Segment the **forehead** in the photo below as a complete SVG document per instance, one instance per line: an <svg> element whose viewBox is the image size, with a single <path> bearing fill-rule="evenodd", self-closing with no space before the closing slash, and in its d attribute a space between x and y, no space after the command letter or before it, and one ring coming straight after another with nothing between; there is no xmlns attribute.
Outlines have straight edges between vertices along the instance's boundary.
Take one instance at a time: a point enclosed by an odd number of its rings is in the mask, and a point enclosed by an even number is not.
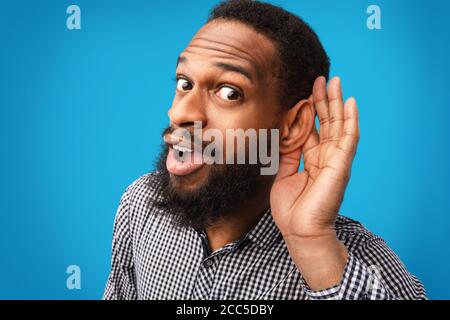
<svg viewBox="0 0 450 320"><path fill-rule="evenodd" d="M250 27L240 22L218 19L210 22L203 26L196 34L180 56L189 60L194 59L208 60L216 62L226 60L230 62L236 63L250 69L257 77L261 77L269 71L274 71L276 52L273 42L267 37L257 32Z"/></svg>

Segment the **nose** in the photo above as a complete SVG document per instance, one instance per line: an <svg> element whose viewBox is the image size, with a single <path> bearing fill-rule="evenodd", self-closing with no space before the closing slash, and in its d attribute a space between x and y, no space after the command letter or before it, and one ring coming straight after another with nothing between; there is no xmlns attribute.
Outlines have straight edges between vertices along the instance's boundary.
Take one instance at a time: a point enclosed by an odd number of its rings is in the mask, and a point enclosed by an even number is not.
<svg viewBox="0 0 450 320"><path fill-rule="evenodd" d="M201 96L201 93L194 89L190 92L186 94L182 97L176 97L173 102L171 107L168 112L168 114L171 124L175 127L189 127L194 126L194 121L201 121L203 127L205 127L207 119L205 109L205 105L204 101Z"/></svg>

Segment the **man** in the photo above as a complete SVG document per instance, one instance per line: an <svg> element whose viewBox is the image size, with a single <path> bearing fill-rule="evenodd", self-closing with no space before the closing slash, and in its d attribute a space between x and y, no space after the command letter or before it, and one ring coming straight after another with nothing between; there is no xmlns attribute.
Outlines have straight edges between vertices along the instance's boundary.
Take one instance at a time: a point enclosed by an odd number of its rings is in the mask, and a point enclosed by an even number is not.
<svg viewBox="0 0 450 320"><path fill-rule="evenodd" d="M247 0L224 1L214 8L207 23L197 33L178 59L176 94L169 112L170 124L163 134L166 143L156 172L141 177L130 186L122 197L115 222L113 245L112 268L104 294L104 299L426 299L423 285L408 272L398 258L381 239L368 231L359 223L338 214L348 180L359 137L357 106L353 97L343 102L339 77L331 79L327 87L329 68L328 58L316 34L299 18L273 5ZM279 171L273 175L262 175L263 162L249 163L249 153L244 164L205 160L195 161L199 153L193 150L199 145L204 148L208 139L195 133L195 126L200 123L203 130L213 130L227 137L220 145L216 140L209 157L225 159L225 147L236 144L236 136L229 137L224 133L229 129L275 130ZM194 134L192 139L179 134L179 129ZM315 127L315 114L321 123L319 132ZM268 140L260 137L258 146L264 145ZM298 172L302 156L304 169ZM243 149L236 147L235 155Z"/></svg>

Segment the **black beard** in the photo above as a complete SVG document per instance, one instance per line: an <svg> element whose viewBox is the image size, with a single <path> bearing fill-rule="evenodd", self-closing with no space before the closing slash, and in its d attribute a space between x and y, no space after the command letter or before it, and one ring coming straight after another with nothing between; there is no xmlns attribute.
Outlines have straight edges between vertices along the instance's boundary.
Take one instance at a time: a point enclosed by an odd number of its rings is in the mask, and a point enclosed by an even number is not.
<svg viewBox="0 0 450 320"><path fill-rule="evenodd" d="M206 182L196 190L182 193L173 184L166 166L166 160L168 153L168 148L165 144L157 162L158 174L161 180L162 192L161 200L157 201L156 205L162 212L170 214L173 218L174 224L180 227L191 227L199 230L203 230L216 222L220 219L230 215L234 208L260 193L263 185L264 185L260 171L261 166L257 164L213 165Z"/></svg>

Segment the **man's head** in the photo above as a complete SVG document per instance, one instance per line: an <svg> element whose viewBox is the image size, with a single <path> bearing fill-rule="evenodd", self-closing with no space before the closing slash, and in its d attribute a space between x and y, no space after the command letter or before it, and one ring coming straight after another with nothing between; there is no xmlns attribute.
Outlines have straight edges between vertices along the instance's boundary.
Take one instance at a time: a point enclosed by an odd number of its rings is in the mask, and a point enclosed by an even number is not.
<svg viewBox="0 0 450 320"><path fill-rule="evenodd" d="M308 24L297 16L279 7L270 4L257 1L240 0L224 1L214 8L211 13L208 22L221 19L240 22L251 28L255 31L269 38L275 47L276 53L272 58L275 64L277 82L280 103L284 107L292 107L300 100L308 98L312 90L312 86L316 77L323 76L328 80L330 63L327 55L315 32L310 28Z"/></svg>
<svg viewBox="0 0 450 320"><path fill-rule="evenodd" d="M269 4L247 0L224 1L213 9L207 22L197 33L179 57L176 72L177 85L175 97L169 112L170 128L165 131L167 146L163 151L159 166L166 192L167 205L175 212L181 223L203 228L232 212L233 208L249 198L261 193L274 177L262 177L258 169L261 164L192 164L190 151L187 163L179 159L180 148L175 147L179 141L172 134L177 128L193 131L195 122L200 122L203 130L214 129L224 136L223 143L216 146L217 152L225 154L228 145L238 146L235 138L226 138L226 129L270 129L279 129L279 153L287 153L301 147L310 134L314 124L314 110L309 99L314 81L319 75L328 78L329 66L328 58L315 33L299 18L278 7ZM202 145L205 137L198 137ZM258 144L267 142L260 139Z"/></svg>

